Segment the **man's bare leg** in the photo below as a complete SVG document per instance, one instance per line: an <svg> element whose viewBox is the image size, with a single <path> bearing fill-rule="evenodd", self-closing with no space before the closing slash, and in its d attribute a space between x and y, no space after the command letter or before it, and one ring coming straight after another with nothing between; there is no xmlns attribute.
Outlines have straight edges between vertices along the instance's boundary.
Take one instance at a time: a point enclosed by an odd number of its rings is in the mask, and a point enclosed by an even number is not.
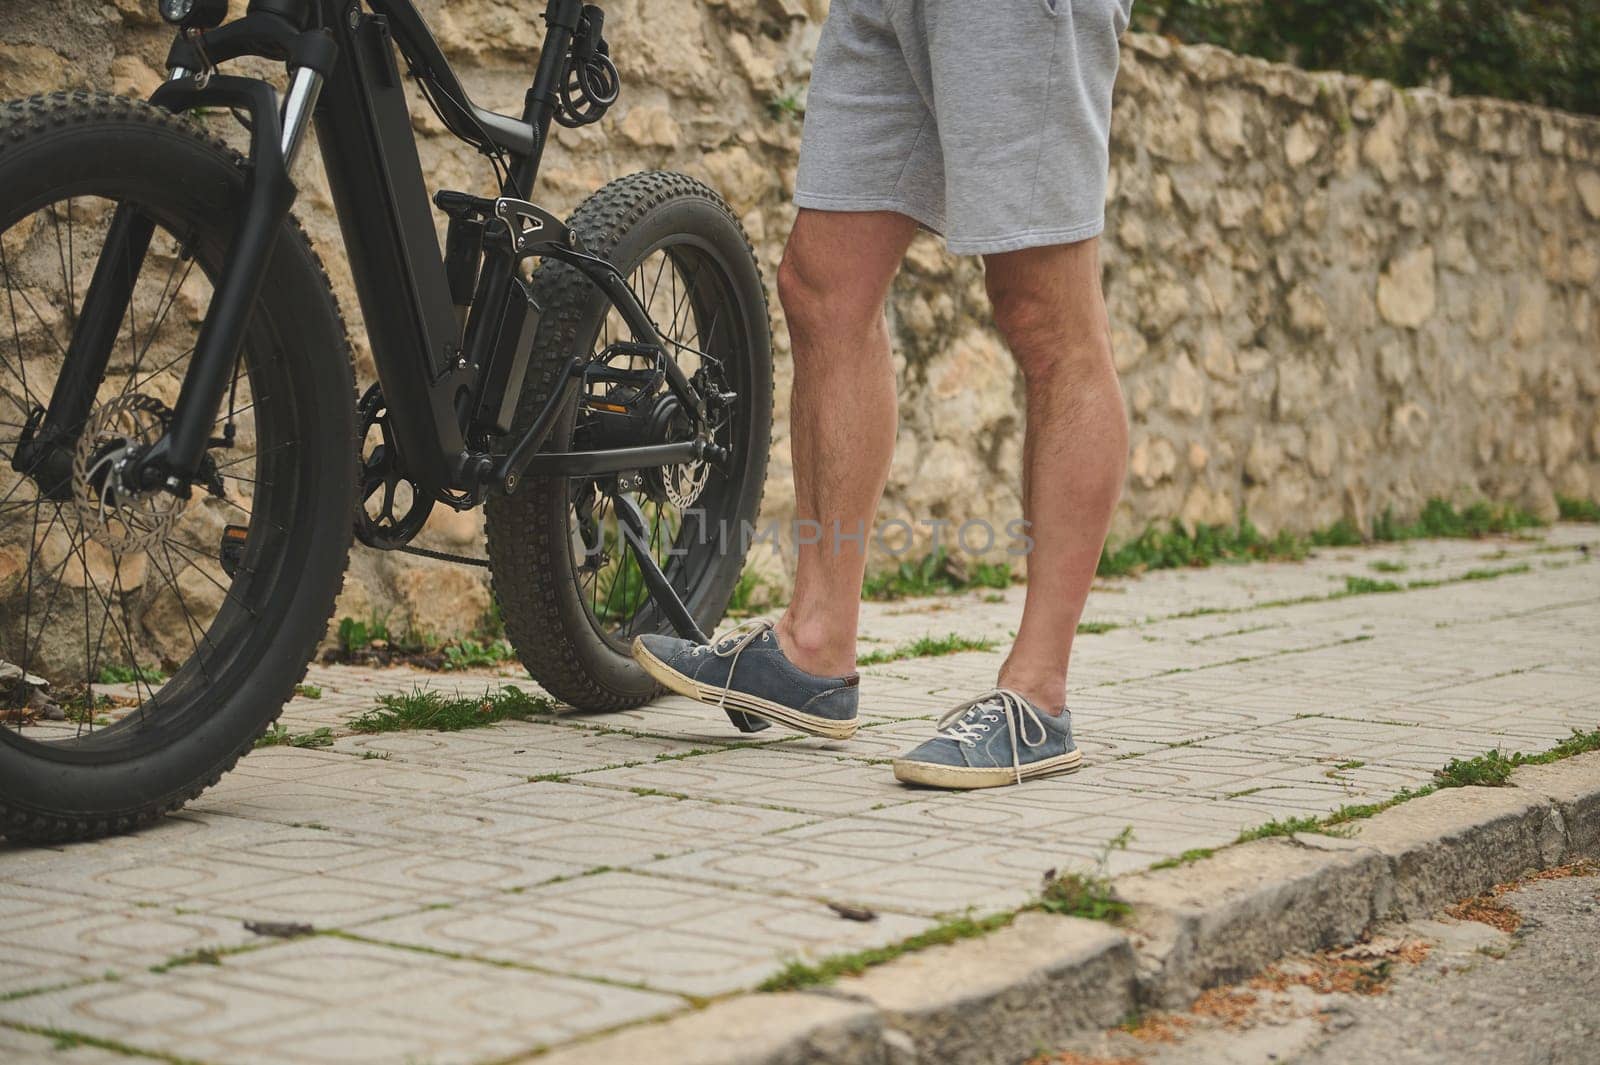
<svg viewBox="0 0 1600 1065"><path fill-rule="evenodd" d="M791 663L819 676L839 676L853 672L860 597L872 524L888 475L897 428L897 394L883 305L891 282L917 229L914 220L893 212L845 213L800 209L778 273L778 293L788 321L794 365L790 433L798 520L821 532L819 543L800 544L794 594L775 631ZM860 540L835 540L834 529L846 536L864 532Z"/></svg>
<svg viewBox="0 0 1600 1065"><path fill-rule="evenodd" d="M1072 644L1125 476L1128 430L1123 401L1112 358L1108 322L1099 276L1098 239L986 256L986 281L997 325L1024 374L1027 398L1022 501L1034 543L1027 567L1028 580L1023 620L999 678L1000 685L1019 692L1040 708L1054 712L1065 706L1068 665Z"/></svg>

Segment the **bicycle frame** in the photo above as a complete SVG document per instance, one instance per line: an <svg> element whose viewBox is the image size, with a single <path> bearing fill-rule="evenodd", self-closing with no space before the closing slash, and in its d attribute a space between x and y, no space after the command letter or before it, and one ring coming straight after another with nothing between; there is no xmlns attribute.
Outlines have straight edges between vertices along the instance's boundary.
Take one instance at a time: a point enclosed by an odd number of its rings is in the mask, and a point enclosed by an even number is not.
<svg viewBox="0 0 1600 1065"><path fill-rule="evenodd" d="M170 78L150 99L173 112L216 106L249 111L252 133L246 191L234 240L166 432L125 474L131 487L188 495L202 464L275 241L296 191L288 173L312 115L401 461L425 499L461 508L477 505L489 490L514 491L523 472L549 477L597 475L724 456L706 432L705 402L666 349L647 311L615 266L587 252L564 224L525 199L536 183L550 125L560 104L556 90L586 11L582 0L547 0L546 37L520 120L473 106L411 0L337 0L251 0L245 16L202 34L178 37L169 55ZM482 411L505 411L506 391L518 388L522 376L494 363L506 353L501 319L522 283L515 266L529 256L555 258L581 271L605 294L627 323L639 351L660 352L660 369L694 423L695 439L606 450L541 452L562 410L573 400L592 355L572 353L544 410L514 439ZM463 327L434 224L394 48L430 91L448 128L467 143L509 156L507 179L497 200L441 192L440 209L483 217L471 309ZM75 372L61 374L38 437L53 443L74 439L90 405L150 238L151 223L125 204L119 207L69 350ZM293 74L281 112L273 88L263 81L213 73L217 65L244 55L286 60ZM654 561L635 543L635 553L663 612L687 636L700 632ZM532 333L524 306L519 327L524 361ZM636 515L618 508L626 526Z"/></svg>

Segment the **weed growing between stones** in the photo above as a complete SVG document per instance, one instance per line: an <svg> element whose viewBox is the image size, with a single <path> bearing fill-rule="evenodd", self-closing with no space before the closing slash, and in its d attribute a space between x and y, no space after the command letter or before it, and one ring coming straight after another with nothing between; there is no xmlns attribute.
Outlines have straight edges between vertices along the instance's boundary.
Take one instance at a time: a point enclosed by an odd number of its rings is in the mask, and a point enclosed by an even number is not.
<svg viewBox="0 0 1600 1065"><path fill-rule="evenodd" d="M1557 501L1560 520L1567 521L1600 523L1600 501L1558 496Z"/></svg>
<svg viewBox="0 0 1600 1065"><path fill-rule="evenodd" d="M1098 857L1095 871L1091 873L1069 872L1057 875L1054 869L1044 874L1044 882L1037 908L1050 913L1116 923L1132 913L1131 905L1115 897L1108 869L1109 856L1113 851L1126 849L1133 837L1133 826L1126 826L1121 832L1104 844Z"/></svg>
<svg viewBox="0 0 1600 1065"><path fill-rule="evenodd" d="M1094 874L1068 873L1057 876L1055 869L1045 873L1045 885L1039 901L1016 910L977 918L967 915L951 919L906 939L881 947L828 957L813 964L793 960L757 988L761 991L788 991L832 982L842 976L851 976L915 951L979 936L1009 925L1020 912L1039 911L1115 922L1131 914L1131 905L1114 897L1106 866L1111 851L1125 849L1134 836L1131 825L1103 845Z"/></svg>
<svg viewBox="0 0 1600 1065"><path fill-rule="evenodd" d="M980 918L964 916L945 921L921 933L892 944L848 954L835 955L810 964L795 960L789 962L782 970L758 986L759 991L789 991L832 982L842 976L858 975L868 969L915 951L982 935L1010 924L1014 919L1015 913L1003 913Z"/></svg>
<svg viewBox="0 0 1600 1065"><path fill-rule="evenodd" d="M1320 818L1311 816L1271 820L1261 825L1242 831L1235 841L1241 843L1267 838L1287 836L1303 832L1318 832L1323 830L1324 826Z"/></svg>
<svg viewBox="0 0 1600 1065"><path fill-rule="evenodd" d="M1047 873L1039 901L1014 911L980 918L962 917L947 921L913 937L878 948L826 958L812 965L796 960L759 986L758 991L787 991L828 983L924 948L976 937L1010 924L1018 914L1032 910L1117 923L1132 913L1129 904L1117 898L1106 867L1111 852L1127 848L1133 837L1131 825L1103 845L1096 873ZM1600 727L1587 732L1576 730L1571 738L1546 751L1530 755L1493 752L1475 759L1457 760L1438 772L1439 782L1404 790L1389 799L1369 804L1345 806L1325 817L1309 816L1272 821L1240 833L1237 843L1308 832L1339 835L1339 827L1449 786L1465 786L1495 777L1499 771L1486 766L1542 764L1600 749ZM1350 979L1354 990L1381 986L1388 972L1341 968L1330 986ZM1174 868L1211 857L1217 848L1197 848L1153 864L1152 869ZM1543 875L1591 875L1595 870L1593 863L1579 862L1565 872L1553 871ZM1346 762L1343 767L1359 768L1360 762Z"/></svg>
<svg viewBox="0 0 1600 1065"><path fill-rule="evenodd" d="M896 647L872 652L858 659L858 666L868 666L914 658L936 657L971 651L990 651L998 645L996 640L984 638L973 638L951 633L941 637L923 637Z"/></svg>
<svg viewBox="0 0 1600 1065"><path fill-rule="evenodd" d="M444 669L448 671L497 666L518 660L516 654L509 642L503 639L483 640L464 638L458 641L444 645L441 649L444 659Z"/></svg>
<svg viewBox="0 0 1600 1065"><path fill-rule="evenodd" d="M955 593L979 587L1002 589L1012 584L1013 575L1009 564L972 561L961 555L953 555L941 548L916 562L905 561L892 570L868 576L863 586L862 599L881 601Z"/></svg>
<svg viewBox="0 0 1600 1065"><path fill-rule="evenodd" d="M352 720L349 725L355 732L370 733L425 729L439 731L454 731L485 726L508 720L523 720L554 715L556 703L547 697L531 695L508 685L497 690L487 689L480 697L448 697L438 692L419 688L408 694L381 696L377 707Z"/></svg>
<svg viewBox="0 0 1600 1065"><path fill-rule="evenodd" d="M1358 595L1397 592L1403 590L1401 585L1392 581L1375 579L1362 576L1346 576L1345 581L1345 587L1344 591L1346 595Z"/></svg>
<svg viewBox="0 0 1600 1065"><path fill-rule="evenodd" d="M148 685L160 685L168 679L160 670L136 666L108 665L101 668L97 681L100 684L123 684L139 682Z"/></svg>
<svg viewBox="0 0 1600 1065"><path fill-rule="evenodd" d="M1451 787L1509 785L1512 771L1519 766L1547 764L1580 754L1600 750L1600 727L1589 731L1574 730L1572 736L1546 751L1533 753L1492 751L1467 759L1455 759L1434 773L1434 782L1414 788L1405 788L1390 798L1371 803L1345 805L1325 817L1310 816L1277 820L1241 832L1237 842L1288 835L1299 832L1334 833L1342 826L1365 819L1405 802ZM1357 762L1342 763L1337 769L1358 768L1365 763ZM1165 868L1182 862L1170 859L1151 868Z"/></svg>
<svg viewBox="0 0 1600 1065"><path fill-rule="evenodd" d="M1469 759L1454 759L1434 774L1435 783L1440 787L1488 786L1493 787L1509 785L1511 772L1517 763L1500 751L1494 750Z"/></svg>
<svg viewBox="0 0 1600 1065"><path fill-rule="evenodd" d="M1342 547L1430 538L1480 538L1485 536L1513 534L1545 525L1536 515L1519 507L1478 502L1458 510L1446 500L1431 499L1414 522L1402 522L1389 510L1375 520L1367 535L1345 519L1302 537L1284 530L1269 539L1245 517L1236 528L1202 524L1191 532L1176 520L1165 530L1153 525L1133 539L1103 552L1098 571L1099 576L1129 576L1152 570L1259 560L1297 561L1306 558L1315 547ZM1568 499L1560 509L1563 520L1600 521L1600 505Z"/></svg>
<svg viewBox="0 0 1600 1065"><path fill-rule="evenodd" d="M1194 848L1186 851L1175 857L1161 860L1149 866L1153 870L1175 868L1211 857L1215 852L1215 848Z"/></svg>
<svg viewBox="0 0 1600 1065"><path fill-rule="evenodd" d="M307 733L293 733L280 722L272 725L267 732L257 739L254 746L258 749L270 747L285 746L306 749L331 747L335 740L332 729L327 727L319 728Z"/></svg>
<svg viewBox="0 0 1600 1065"><path fill-rule="evenodd" d="M362 619L341 617L336 630L336 646L323 653L323 663L371 666L406 665L430 671L451 671L498 666L516 661L515 651L503 635L503 628L496 611L491 611L473 632L461 638L442 642L424 633L409 630L403 633L390 628L386 617L375 615Z"/></svg>

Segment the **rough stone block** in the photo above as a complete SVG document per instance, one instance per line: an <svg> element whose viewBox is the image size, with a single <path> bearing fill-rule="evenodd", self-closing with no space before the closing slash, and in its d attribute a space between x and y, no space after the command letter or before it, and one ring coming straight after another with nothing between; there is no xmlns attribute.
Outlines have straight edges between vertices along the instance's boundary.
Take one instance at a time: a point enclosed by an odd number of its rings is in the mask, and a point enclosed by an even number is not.
<svg viewBox="0 0 1600 1065"><path fill-rule="evenodd" d="M891 1046L902 1047L896 1059L934 1065L1004 1065L1024 1059L1079 1029L1110 1025L1128 1014L1135 1001L1135 959L1127 936L1103 923L1034 913L1021 915L1013 924L991 935L910 955L841 984L838 991L870 1001L882 1011ZM907 1059L903 1049L908 1038L916 1056Z"/></svg>
<svg viewBox="0 0 1600 1065"><path fill-rule="evenodd" d="M869 1005L816 994L786 993L743 996L662 1023L626 1030L590 1042L573 1045L536 1058L539 1065L616 1065L620 1063L647 1063L658 1065L883 1065L887 1052L878 1014Z"/></svg>
<svg viewBox="0 0 1600 1065"><path fill-rule="evenodd" d="M1548 799L1559 811L1567 836L1565 860L1580 858L1600 859L1600 751L1541 766L1524 766L1513 773L1512 782L1520 790Z"/></svg>
<svg viewBox="0 0 1600 1065"><path fill-rule="evenodd" d="M1265 840L1230 848L1201 863L1147 873L1117 882L1117 893L1135 907L1134 941L1140 955L1141 998L1165 1006L1183 1006L1205 987L1242 978L1291 951L1316 949L1356 939L1375 918L1374 901L1388 898L1389 863L1375 850L1324 837L1306 844L1286 839Z"/></svg>
<svg viewBox="0 0 1600 1065"><path fill-rule="evenodd" d="M1468 787L1447 789L1403 804L1360 824L1353 839L1382 853L1392 864L1394 884L1393 913L1404 918L1425 918L1446 905L1533 870L1558 864L1567 845L1561 812L1543 798L1517 788Z"/></svg>

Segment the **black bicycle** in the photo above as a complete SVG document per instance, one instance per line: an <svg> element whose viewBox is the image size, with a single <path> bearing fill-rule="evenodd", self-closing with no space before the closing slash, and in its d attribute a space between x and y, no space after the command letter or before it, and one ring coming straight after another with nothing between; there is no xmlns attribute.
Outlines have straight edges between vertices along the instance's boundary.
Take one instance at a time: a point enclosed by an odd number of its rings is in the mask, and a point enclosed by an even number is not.
<svg viewBox="0 0 1600 1065"><path fill-rule="evenodd" d="M771 333L759 269L742 227L716 193L681 173L637 173L607 184L564 222L530 201L551 126L596 122L620 88L596 5L547 0L545 40L520 119L474 106L410 0L251 0L246 15L228 22L227 0L160 0L161 14L177 28L166 82L145 102L87 92L32 97L0 108L0 349L0 833L18 840L65 840L127 830L173 810L219 779L279 715L326 630L354 536L372 549L424 551L411 543L435 507L486 508L487 559L495 592L510 640L532 675L557 697L591 711L633 707L657 691L627 653L635 633L668 630L700 638L724 613L744 564L744 529L758 510L771 437ZM376 364L377 382L356 401L346 332L322 267L291 215L293 163L313 120ZM408 111L405 74L451 132L490 160L498 196L427 190ZM283 101L269 82L217 72L242 55L286 63ZM237 120L247 157L213 134Z"/></svg>

